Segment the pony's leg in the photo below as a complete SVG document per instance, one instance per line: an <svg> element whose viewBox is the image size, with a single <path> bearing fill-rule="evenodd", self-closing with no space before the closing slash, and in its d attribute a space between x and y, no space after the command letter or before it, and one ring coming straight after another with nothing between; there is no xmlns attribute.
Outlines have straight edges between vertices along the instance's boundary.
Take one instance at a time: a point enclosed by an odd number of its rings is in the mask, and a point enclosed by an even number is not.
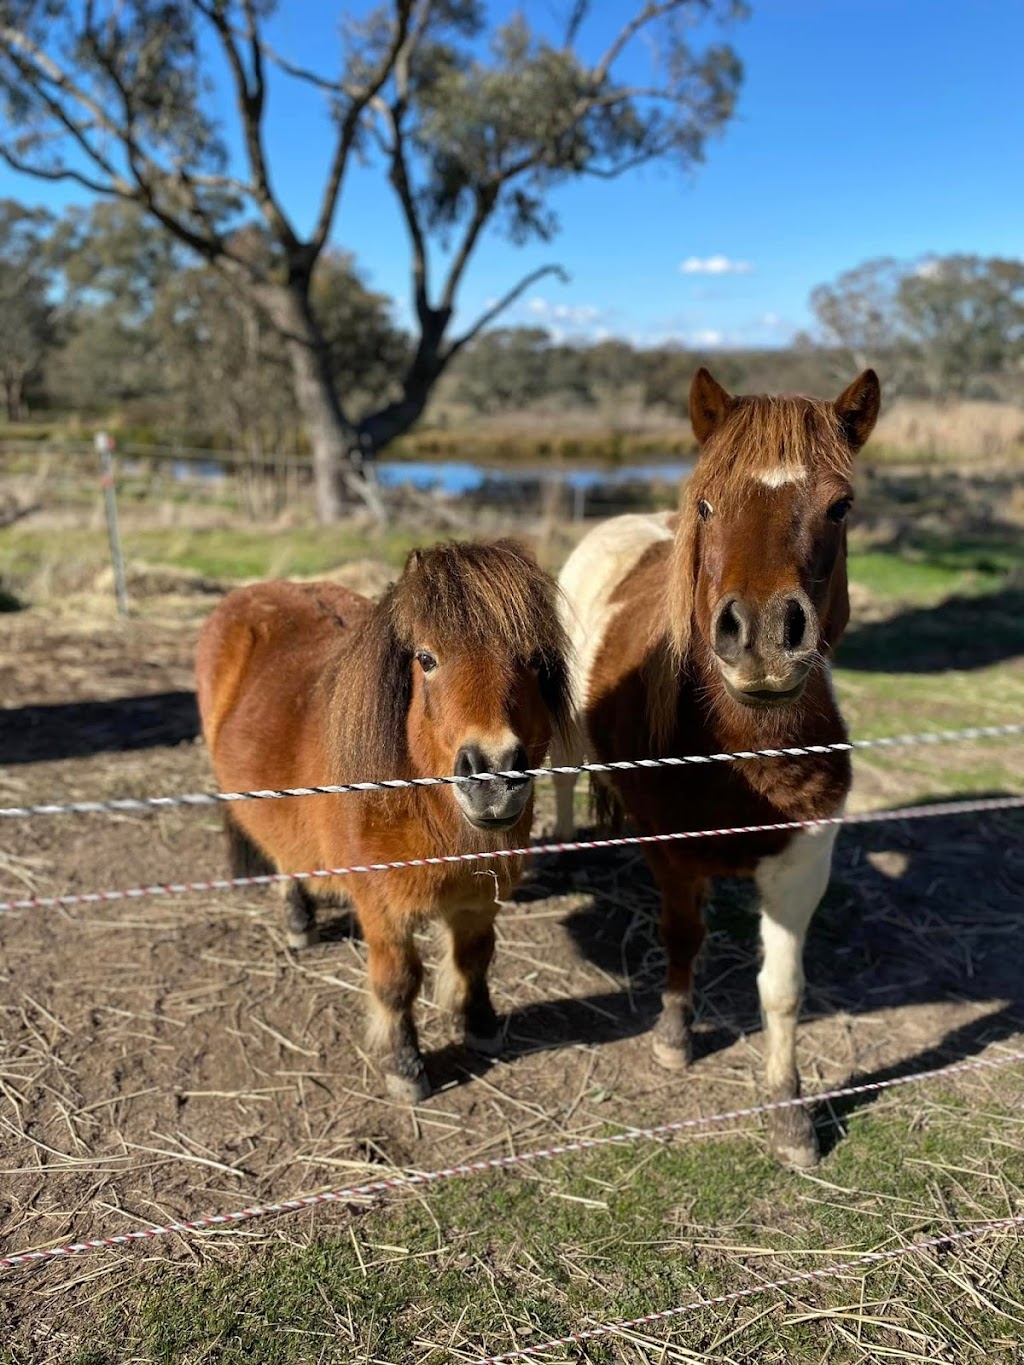
<svg viewBox="0 0 1024 1365"><path fill-rule="evenodd" d="M683 1071L691 1061L691 1028L694 966L706 933L702 917L709 879L694 875L686 865L680 865L670 854L658 853L650 861L662 895L660 928L667 959L667 972L661 1011L652 1035L652 1050L656 1062L670 1070Z"/></svg>
<svg viewBox="0 0 1024 1365"><path fill-rule="evenodd" d="M368 1033L369 1048L379 1056L387 1087L394 1096L416 1103L432 1093L411 1012L422 981L423 968L414 943L411 923L394 925L360 916L367 947L371 1003Z"/></svg>
<svg viewBox="0 0 1024 1365"><path fill-rule="evenodd" d="M761 895L761 928L763 963L757 979L765 1037L765 1071L768 1099L773 1101L795 1099L801 1094L796 1062L796 1028L804 986L803 951L807 928L828 885L836 829L832 827L797 834L782 854L761 861L754 876ZM767 1115L769 1142L782 1164L804 1169L816 1163L819 1153L814 1127L807 1109L794 1106Z"/></svg>
<svg viewBox="0 0 1024 1365"><path fill-rule="evenodd" d="M554 784L556 805L555 840L562 842L572 841L575 833L574 794L578 779L578 774L558 774L552 779ZM576 761L552 756L552 763L556 765Z"/></svg>
<svg viewBox="0 0 1024 1365"><path fill-rule="evenodd" d="M558 774L553 779L556 802L556 815L555 838L560 841L571 841L575 832L574 796L579 774ZM550 756L552 766L579 766L584 760L584 745L579 723L575 719L568 724L565 735L556 734L552 741Z"/></svg>
<svg viewBox="0 0 1024 1365"><path fill-rule="evenodd" d="M502 1027L490 998L487 975L495 950L495 908L481 911L461 911L447 917L448 950L438 973L436 989L437 1003L459 1019L467 1047L486 1055L495 1055L501 1050L503 1039Z"/></svg>
<svg viewBox="0 0 1024 1365"><path fill-rule="evenodd" d="M285 920L286 936L289 947L295 950L300 950L318 943L319 935L316 923L316 903L306 888L300 882L292 882L282 885L282 897L285 908Z"/></svg>

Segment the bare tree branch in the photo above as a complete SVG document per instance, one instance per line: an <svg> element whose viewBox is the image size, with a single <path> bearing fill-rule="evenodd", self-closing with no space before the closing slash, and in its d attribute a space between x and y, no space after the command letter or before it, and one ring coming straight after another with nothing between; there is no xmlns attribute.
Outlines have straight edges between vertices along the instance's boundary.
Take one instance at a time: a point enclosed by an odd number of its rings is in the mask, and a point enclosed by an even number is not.
<svg viewBox="0 0 1024 1365"><path fill-rule="evenodd" d="M562 283L568 283L570 278L564 268L556 264L548 264L530 273L504 295L490 308L486 310L468 330L450 344L444 358L446 364L496 318L516 301L525 291L542 278L555 275Z"/></svg>
<svg viewBox="0 0 1024 1365"><path fill-rule="evenodd" d="M340 95L348 93L342 82L321 76L317 73L290 61L261 39L260 49L263 56L286 75L308 84L321 91L333 95Z"/></svg>
<svg viewBox="0 0 1024 1365"><path fill-rule="evenodd" d="M571 48L575 43L582 25L587 15L589 8L589 0L573 0L573 2L566 25L563 47L567 49Z"/></svg>
<svg viewBox="0 0 1024 1365"><path fill-rule="evenodd" d="M294 228L271 189L263 138L263 116L265 101L265 87L256 16L249 0L244 5L247 21L250 51L253 63L253 73L251 82L247 73L224 9L205 0L192 0L193 6L206 17L217 33L233 76L240 119L253 183L252 192L268 224L281 244L289 251L296 251L300 244Z"/></svg>
<svg viewBox="0 0 1024 1365"><path fill-rule="evenodd" d="M493 214L498 202L499 193L498 187L488 185L477 188L475 209L448 273L441 301L440 307L450 313L454 306L457 290L481 232Z"/></svg>
<svg viewBox="0 0 1024 1365"><path fill-rule="evenodd" d="M91 179L82 173L68 167L58 167L50 168L34 165L19 159L5 147L0 144L0 158L16 172L26 174L36 178L54 182L71 181L101 196L120 194L113 186ZM132 194L118 196L133 199Z"/></svg>
<svg viewBox="0 0 1024 1365"><path fill-rule="evenodd" d="M397 195L410 237L413 256L414 300L418 319L423 324L432 312L429 296L429 264L427 243L410 179L400 112L396 112L382 100L374 100L374 107L384 116L391 128L391 142L385 146L389 160L389 180Z"/></svg>
<svg viewBox="0 0 1024 1365"><path fill-rule="evenodd" d="M685 6L689 0L650 0L650 2L621 29L597 65L593 73L595 85L602 84L607 78L614 63L639 31L656 19Z"/></svg>
<svg viewBox="0 0 1024 1365"><path fill-rule="evenodd" d="M350 104L342 121L316 227L309 244L315 258L322 251L332 222L347 162L359 128L360 121L366 109L378 94L391 72L408 35L408 27L414 0L396 0L396 21L392 39L366 84L359 91L350 93Z"/></svg>
<svg viewBox="0 0 1024 1365"><path fill-rule="evenodd" d="M5 45L21 71L31 78L37 74L41 81L54 85L64 94L68 95L89 112L98 125L115 137L121 137L122 130L110 119L101 104L71 78L66 70L36 44L21 30L5 25L0 27L0 44ZM17 61L15 53L21 54L22 62ZM33 79L32 83L39 90L39 83ZM31 62L31 67L24 65L25 60Z"/></svg>

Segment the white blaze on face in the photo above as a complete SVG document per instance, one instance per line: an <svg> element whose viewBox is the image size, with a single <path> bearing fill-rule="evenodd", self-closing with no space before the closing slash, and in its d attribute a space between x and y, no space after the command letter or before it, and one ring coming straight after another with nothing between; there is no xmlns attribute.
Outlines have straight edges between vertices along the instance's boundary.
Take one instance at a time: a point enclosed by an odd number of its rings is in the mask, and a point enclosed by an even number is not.
<svg viewBox="0 0 1024 1365"><path fill-rule="evenodd" d="M801 466L780 465L758 472L756 478L760 483L769 488L778 488L801 482L806 478L806 470Z"/></svg>

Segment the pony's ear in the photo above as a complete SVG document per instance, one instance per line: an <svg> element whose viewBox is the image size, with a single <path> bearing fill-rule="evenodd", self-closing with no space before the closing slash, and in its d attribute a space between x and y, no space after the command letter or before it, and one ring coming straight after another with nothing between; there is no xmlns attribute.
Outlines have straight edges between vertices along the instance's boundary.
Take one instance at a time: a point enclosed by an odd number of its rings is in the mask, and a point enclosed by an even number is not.
<svg viewBox="0 0 1024 1365"><path fill-rule="evenodd" d="M703 445L720 425L731 409L733 400L726 390L716 381L707 368L701 367L695 374L691 384L689 399L689 410L692 427L699 444Z"/></svg>
<svg viewBox="0 0 1024 1365"><path fill-rule="evenodd" d="M847 440L855 451L865 444L875 425L879 412L881 397L880 382L874 369L866 369L851 383L835 401L833 406Z"/></svg>
<svg viewBox="0 0 1024 1365"><path fill-rule="evenodd" d="M418 548L414 548L409 551L403 569L403 574L411 572L419 568L422 561L422 551Z"/></svg>

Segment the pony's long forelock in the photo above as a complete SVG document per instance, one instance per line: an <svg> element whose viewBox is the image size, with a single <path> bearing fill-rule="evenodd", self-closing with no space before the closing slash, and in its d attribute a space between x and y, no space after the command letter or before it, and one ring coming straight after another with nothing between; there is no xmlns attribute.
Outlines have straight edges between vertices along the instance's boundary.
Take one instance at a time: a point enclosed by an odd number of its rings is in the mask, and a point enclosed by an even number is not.
<svg viewBox="0 0 1024 1365"><path fill-rule="evenodd" d="M438 650L476 648L502 654L510 663L536 660L541 673L545 699L557 728L565 728L569 712L568 639L558 611L558 586L522 545L509 538L489 543L449 542L412 553L401 578L389 591L383 603L398 639L411 650L427 641Z"/></svg>
<svg viewBox="0 0 1024 1365"><path fill-rule="evenodd" d="M674 723L678 682L683 672L698 676L705 647L693 637L699 545L699 502L703 499L714 505L754 495L772 476L784 480L829 474L841 479L850 478L853 454L833 405L825 400L783 394L734 397L730 411L702 448L694 471L681 487L677 528L669 555L666 612L658 638L651 643L647 666L652 681L647 690L650 723L656 737L668 739Z"/></svg>
<svg viewBox="0 0 1024 1365"><path fill-rule="evenodd" d="M408 775L410 762L406 722L412 695L412 667L415 648L427 645L439 650L475 648L506 660L510 670L516 662L537 662L543 696L555 729L565 734L570 715L569 644L557 610L558 587L526 550L510 539L487 544L452 542L412 553L399 580L392 584L354 636L352 678L359 680L360 693L344 711L350 720L345 748L356 771L348 780Z"/></svg>

